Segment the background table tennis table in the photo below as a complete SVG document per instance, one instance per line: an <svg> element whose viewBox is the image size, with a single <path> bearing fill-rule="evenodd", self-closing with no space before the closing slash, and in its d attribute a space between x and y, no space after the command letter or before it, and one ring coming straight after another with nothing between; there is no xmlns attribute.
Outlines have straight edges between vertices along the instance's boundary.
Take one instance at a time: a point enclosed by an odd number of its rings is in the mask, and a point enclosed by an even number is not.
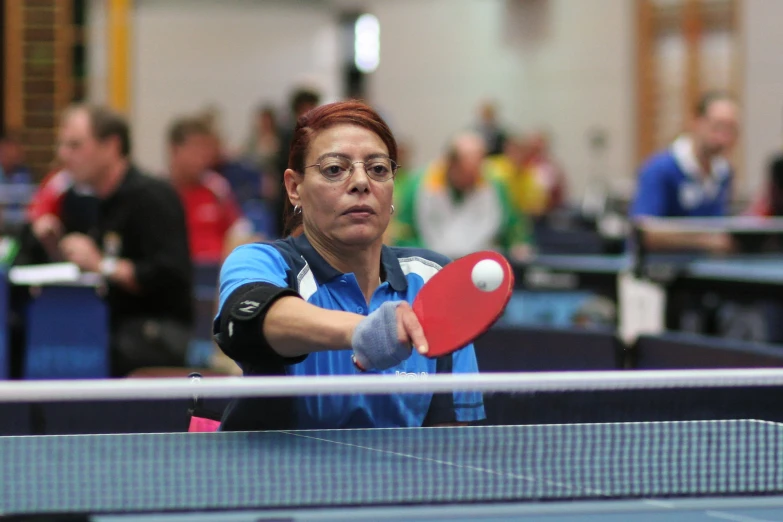
<svg viewBox="0 0 783 522"><path fill-rule="evenodd" d="M718 323L727 303L734 304L746 314L758 316L758 321L744 321L745 325L763 323L741 339L763 342L783 342L783 293L783 257L779 254L751 255L736 255L720 257L678 253L646 255L637 266L629 255L540 255L527 263L514 265L516 286L502 323L510 326L519 325L546 324L553 326L573 326L572 318L588 303L596 297L604 298L618 307L618 274L634 271L637 276L660 284L666 295L666 325L668 329L713 335L726 335ZM738 316L733 310L728 316Z"/></svg>
<svg viewBox="0 0 783 522"><path fill-rule="evenodd" d="M760 420L673 422L312 431L16 437L0 437L0 514L61 513L94 514L94 520L382 520L402 517L406 520L509 520L527 516L550 521L599 520L666 520L675 515L689 516L689 520L783 520L783 425ZM185 518L184 512L200 512L199 518Z"/></svg>
<svg viewBox="0 0 783 522"><path fill-rule="evenodd" d="M750 292L763 291L770 286L783 286L783 255L739 255L720 257L708 257L692 254L656 254L645 257L640 268L643 275L662 278L666 276L663 272L672 272L671 276L693 283L700 281L721 287L739 283ZM538 290L560 290L591 289L603 293L616 291L616 277L620 272L634 269L632 258L627 255L539 255L527 263L515 265L515 275L519 289Z"/></svg>
<svg viewBox="0 0 783 522"><path fill-rule="evenodd" d="M639 224L640 228L663 229L686 232L697 233L724 232L735 235L752 234L766 234L771 235L783 233L783 217L764 217L748 215L739 215L737 216L715 217L668 217L648 218Z"/></svg>

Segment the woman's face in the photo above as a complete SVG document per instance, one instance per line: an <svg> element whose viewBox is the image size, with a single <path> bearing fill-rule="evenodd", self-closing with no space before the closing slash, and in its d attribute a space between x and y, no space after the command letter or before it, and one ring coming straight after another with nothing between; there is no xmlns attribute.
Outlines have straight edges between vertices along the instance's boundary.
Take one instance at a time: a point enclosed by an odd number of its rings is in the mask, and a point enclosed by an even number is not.
<svg viewBox="0 0 783 522"><path fill-rule="evenodd" d="M288 170L286 183L293 205L301 205L305 231L348 246L366 246L380 240L390 221L393 192L393 177L381 182L368 176L363 163L354 163L352 172L347 179L340 181L329 180L320 173L319 167L306 167L304 175ZM322 167L337 164L346 158L351 162L377 162L388 157L388 149L380 137L373 132L362 127L346 124L342 124L320 131L313 139L305 158L305 166L321 163Z"/></svg>

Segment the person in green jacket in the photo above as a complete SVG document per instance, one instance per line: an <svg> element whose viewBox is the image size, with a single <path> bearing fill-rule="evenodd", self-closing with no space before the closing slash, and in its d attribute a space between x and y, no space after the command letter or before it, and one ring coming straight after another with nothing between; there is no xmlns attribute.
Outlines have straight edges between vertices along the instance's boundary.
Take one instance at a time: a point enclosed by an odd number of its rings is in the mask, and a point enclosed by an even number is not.
<svg viewBox="0 0 783 522"><path fill-rule="evenodd" d="M398 207L393 235L395 244L433 249L455 259L479 250L497 250L505 252L515 259L522 260L531 256L533 251L530 226L527 217L518 213L511 203L506 186L492 171L485 159L486 152L483 139L478 134L464 133L453 138L446 157L433 163L420 174L412 176L397 187L399 191L394 197Z"/></svg>

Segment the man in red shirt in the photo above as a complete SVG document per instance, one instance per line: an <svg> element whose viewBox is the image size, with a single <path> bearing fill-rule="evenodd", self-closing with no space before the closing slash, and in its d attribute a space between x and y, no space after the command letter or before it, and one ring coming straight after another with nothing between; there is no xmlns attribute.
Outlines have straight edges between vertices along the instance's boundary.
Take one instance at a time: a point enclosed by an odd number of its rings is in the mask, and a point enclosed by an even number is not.
<svg viewBox="0 0 783 522"><path fill-rule="evenodd" d="M179 193L185 209L192 260L196 263L220 263L232 247L254 238L251 222L243 217L232 192L229 183L217 173L209 170L211 139L211 129L202 121L195 118L185 118L174 121L169 130L169 173L171 181Z"/></svg>
<svg viewBox="0 0 783 522"><path fill-rule="evenodd" d="M62 210L64 197L73 186L73 179L67 171L61 170L56 170L49 173L41 182L38 189L34 194L28 208L28 220L31 225L32 232L51 257L59 257L56 247L63 235Z"/></svg>
<svg viewBox="0 0 783 522"><path fill-rule="evenodd" d="M76 183L72 175L65 169L55 169L45 176L34 193L27 209L27 220L29 224L29 231L34 239L32 243L26 240L28 236L27 232L23 233L23 254L19 257L27 263L53 262L62 260L58 242L66 235L73 232L85 234L91 233L97 223L99 201L88 186Z"/></svg>

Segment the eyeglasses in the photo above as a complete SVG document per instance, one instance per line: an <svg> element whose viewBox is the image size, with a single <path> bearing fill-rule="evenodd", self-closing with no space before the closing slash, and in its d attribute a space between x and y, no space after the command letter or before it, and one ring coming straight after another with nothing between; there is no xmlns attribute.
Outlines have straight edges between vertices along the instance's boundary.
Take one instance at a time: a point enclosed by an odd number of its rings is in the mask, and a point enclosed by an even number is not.
<svg viewBox="0 0 783 522"><path fill-rule="evenodd" d="M320 163L307 166L304 169L317 167L321 175L328 180L334 182L340 182L346 180L353 174L356 163L362 164L366 173L371 179L381 182L387 181L393 178L399 166L391 158L385 157L374 158L366 161L359 161L353 162L348 158L340 156L324 158Z"/></svg>

